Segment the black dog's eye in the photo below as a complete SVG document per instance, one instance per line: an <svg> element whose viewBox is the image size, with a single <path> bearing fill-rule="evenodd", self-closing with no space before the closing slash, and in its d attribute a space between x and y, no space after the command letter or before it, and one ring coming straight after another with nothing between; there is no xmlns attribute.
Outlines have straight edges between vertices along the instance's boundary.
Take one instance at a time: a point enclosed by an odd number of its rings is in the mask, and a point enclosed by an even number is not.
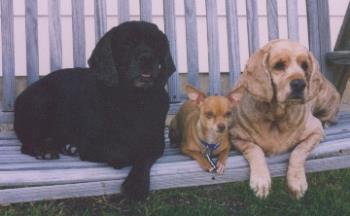
<svg viewBox="0 0 350 216"><path fill-rule="evenodd" d="M301 66L304 71L306 71L308 68L309 67L307 62L305 61L303 62L302 62Z"/></svg>
<svg viewBox="0 0 350 216"><path fill-rule="evenodd" d="M210 119L214 117L214 113L210 111L211 112L208 112L205 114L208 119Z"/></svg>
<svg viewBox="0 0 350 216"><path fill-rule="evenodd" d="M279 70L284 70L286 65L285 64L283 61L279 61L274 65L274 69Z"/></svg>
<svg viewBox="0 0 350 216"><path fill-rule="evenodd" d="M232 112L229 111L225 113L224 116L227 118L231 116Z"/></svg>
<svg viewBox="0 0 350 216"><path fill-rule="evenodd" d="M158 69L161 69L162 67L162 65L160 63L158 66Z"/></svg>

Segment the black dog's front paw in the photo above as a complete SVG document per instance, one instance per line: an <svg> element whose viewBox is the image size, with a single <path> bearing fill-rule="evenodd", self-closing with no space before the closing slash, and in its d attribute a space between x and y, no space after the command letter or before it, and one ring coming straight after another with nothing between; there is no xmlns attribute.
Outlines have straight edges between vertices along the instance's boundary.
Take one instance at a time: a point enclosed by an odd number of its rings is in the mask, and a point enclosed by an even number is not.
<svg viewBox="0 0 350 216"><path fill-rule="evenodd" d="M145 200L148 195L149 191L149 187L150 183L149 176L138 175L131 172L126 179L122 185L122 192L128 199L136 201L140 201Z"/></svg>
<svg viewBox="0 0 350 216"><path fill-rule="evenodd" d="M77 156L78 154L78 150L77 146L70 144L66 144L66 146L65 144L61 150L62 154L72 156Z"/></svg>

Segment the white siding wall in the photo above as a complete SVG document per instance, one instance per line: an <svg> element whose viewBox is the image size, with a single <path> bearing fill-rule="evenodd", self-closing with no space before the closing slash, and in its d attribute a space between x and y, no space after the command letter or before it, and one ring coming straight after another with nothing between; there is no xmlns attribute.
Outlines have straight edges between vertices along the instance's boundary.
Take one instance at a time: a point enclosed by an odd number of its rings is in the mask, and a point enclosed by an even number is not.
<svg viewBox="0 0 350 216"><path fill-rule="evenodd" d="M25 0L14 0L14 12L15 16L14 20L15 54L15 65L16 75L26 75L25 40L25 8L24 6ZM48 73L50 68L49 55L48 16L48 0L38 0L38 6L39 22L38 26L39 36L39 73L43 75ZM61 0L62 47L63 59L63 67L72 67L73 65L71 7L71 0ZM197 17L199 53L199 68L200 72L208 72L208 60L206 34L205 0L196 0L198 17ZM186 72L187 68L186 63L186 50L184 8L184 0L176 0L176 15L178 62L178 68L179 72ZM224 72L228 71L226 23L225 8L225 0L218 0L218 11L220 55L220 71ZM350 0L329 0L332 46L334 45L345 11ZM242 69L248 57L248 49L245 10L245 0L237 0L237 9L239 17L239 30L241 62ZM85 0L86 56L88 58L95 44L94 21L94 0ZM260 43L262 45L267 42L266 0L258 0ZM298 0L298 6L300 42L307 46L307 29L305 5L305 0ZM106 0L107 4L107 25L108 29L118 24L117 7L117 0ZM286 19L286 4L285 0L278 0L279 24L280 38L287 38ZM163 31L163 9L162 0L152 0L153 20ZM130 0L130 12L132 20L139 20L139 0ZM1 69L1 57L0 59L0 71Z"/></svg>

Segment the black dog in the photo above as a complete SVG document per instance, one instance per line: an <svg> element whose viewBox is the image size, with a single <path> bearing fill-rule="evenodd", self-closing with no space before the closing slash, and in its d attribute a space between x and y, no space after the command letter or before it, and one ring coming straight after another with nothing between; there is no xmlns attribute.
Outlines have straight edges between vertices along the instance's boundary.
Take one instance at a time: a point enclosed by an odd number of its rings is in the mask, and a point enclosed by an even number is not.
<svg viewBox="0 0 350 216"><path fill-rule="evenodd" d="M162 155L164 148L164 134L165 120L169 106L169 99L164 87L170 75L176 70L170 54L168 41L165 35L153 24L135 21L122 24L110 30L97 44L89 60L89 68L79 68L58 70L46 76L27 88L17 99L15 103L15 117L14 126L16 133L22 144L22 152L43 159L49 159L58 158L58 154L73 149L65 147L77 146L81 160L105 162L116 168L120 168L129 165L133 166L121 189L129 198L142 199L146 197L149 189L149 175L150 169L156 160Z"/></svg>

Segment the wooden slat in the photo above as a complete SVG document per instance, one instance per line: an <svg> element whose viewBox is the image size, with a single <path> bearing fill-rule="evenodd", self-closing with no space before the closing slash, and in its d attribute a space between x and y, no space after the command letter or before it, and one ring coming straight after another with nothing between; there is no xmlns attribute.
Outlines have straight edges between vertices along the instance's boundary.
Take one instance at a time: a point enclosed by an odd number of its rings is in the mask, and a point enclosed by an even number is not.
<svg viewBox="0 0 350 216"><path fill-rule="evenodd" d="M288 37L290 40L299 41L299 31L298 12L298 1L292 0L287 0L287 19L288 33Z"/></svg>
<svg viewBox="0 0 350 216"><path fill-rule="evenodd" d="M61 32L60 11L60 0L51 0L48 2L49 10L49 29L50 51L50 65L51 71L54 71L62 68L62 47Z"/></svg>
<svg viewBox="0 0 350 216"><path fill-rule="evenodd" d="M79 183L93 181L101 181L125 178L131 167L127 167L120 170L116 170L110 167L102 167L100 168L86 168L66 169L58 168L45 171L45 175L40 175L41 171L39 170L25 170L3 171L1 172L0 186L8 187L24 185L47 185L60 184ZM179 155L176 161L174 156L167 156L174 159L166 163L164 159L162 163L158 162L152 167L152 175L164 175L179 174L197 172L201 170L196 161L187 159L187 161L185 156ZM350 138L345 139L332 142L320 144L315 150L311 152L308 158L316 159L339 155L350 154ZM248 167L248 164L242 155L236 155L229 158L227 162L227 169L234 169L244 167ZM266 158L269 164L284 163L288 161L289 153Z"/></svg>
<svg viewBox="0 0 350 216"><path fill-rule="evenodd" d="M171 54L174 62L177 67L177 60L176 39L176 21L175 23L176 18L175 15L174 0L164 0L163 4L164 18L164 29L169 41ZM170 100L172 103L180 101L180 86L179 81L180 83L179 76L177 69L169 79L167 84L169 96L170 96Z"/></svg>
<svg viewBox="0 0 350 216"><path fill-rule="evenodd" d="M86 65L85 44L85 31L84 10L84 0L73 0L72 2L71 0L72 6L72 19L73 45L73 49L74 67L85 67Z"/></svg>
<svg viewBox="0 0 350 216"><path fill-rule="evenodd" d="M349 41L350 35L350 1L347 7L346 13L344 17L342 25L338 35L336 43L334 49L335 51L346 50L350 50L350 45ZM340 66L334 67L333 73L334 79L334 83L336 87L340 93L343 93L346 88L350 74L350 70L349 66L345 65L347 66Z"/></svg>
<svg viewBox="0 0 350 216"><path fill-rule="evenodd" d="M31 201L46 200L74 197L81 197L103 195L120 193L120 186L124 180L120 179L107 181L60 185L20 188L0 190L0 203L11 203ZM197 172L185 173L178 173L163 175L155 175L151 174L151 190L156 190L168 188L174 188L204 185L208 185L246 180L249 178L249 169L247 166L242 168L232 169L226 169L224 176L216 176L214 180L211 175L199 169ZM350 156L342 156L323 159L308 160L305 164L306 172L315 172L346 168L350 166ZM285 162L277 164L269 165L269 169L272 177L285 175L287 167Z"/></svg>
<svg viewBox="0 0 350 216"><path fill-rule="evenodd" d="M119 23L122 23L130 20L129 3L129 1L123 0L118 0L118 15Z"/></svg>
<svg viewBox="0 0 350 216"><path fill-rule="evenodd" d="M27 77L27 83L28 85L34 82L39 79L39 67L38 44L38 33L37 4L37 0L26 0L25 3L25 19L26 41L26 55Z"/></svg>
<svg viewBox="0 0 350 216"><path fill-rule="evenodd" d="M267 2L266 0L267 8L267 15L268 33L268 39L271 40L279 38L278 18L278 12L277 1L275 0L268 0Z"/></svg>
<svg viewBox="0 0 350 216"><path fill-rule="evenodd" d="M327 53L326 56L327 61L333 64L348 65L350 65L350 51L348 50L339 50L341 51L336 51ZM336 70L335 72L337 72Z"/></svg>
<svg viewBox="0 0 350 216"><path fill-rule="evenodd" d="M14 62L15 64L14 55L14 37L13 14L13 0L1 0L1 25L2 47L2 62L3 84L3 92L2 107L3 111L12 111L14 103L15 97L15 81Z"/></svg>
<svg viewBox="0 0 350 216"><path fill-rule="evenodd" d="M220 67L220 58L219 45L218 41L219 41L218 33L217 10L217 5L216 0L206 0L206 11L207 25L208 47L208 51L209 73L209 95L220 95L221 93Z"/></svg>
<svg viewBox="0 0 350 216"><path fill-rule="evenodd" d="M13 112L4 112L0 111L0 124L6 124L13 123L14 117Z"/></svg>
<svg viewBox="0 0 350 216"><path fill-rule="evenodd" d="M239 44L238 22L237 9L237 4L236 0L226 0L226 4L227 24L228 44L229 66L229 81L230 89L235 85L239 78L241 72L240 65Z"/></svg>
<svg viewBox="0 0 350 216"><path fill-rule="evenodd" d="M188 83L197 88L199 88L199 75L198 52L198 45L197 34L196 5L195 0L186 0L185 2L184 0L185 12L186 34L186 39L187 57L188 79Z"/></svg>
<svg viewBox="0 0 350 216"><path fill-rule="evenodd" d="M248 44L249 54L252 55L259 47L259 35L258 22L257 5L257 1L255 0L246 0L246 4L247 22L248 40Z"/></svg>
<svg viewBox="0 0 350 216"><path fill-rule="evenodd" d="M106 0L95 0L95 32L96 42L103 36L106 31L107 27L107 23L106 4Z"/></svg>
<svg viewBox="0 0 350 216"><path fill-rule="evenodd" d="M152 22L152 0L139 0L140 6L140 19L144 21L151 22Z"/></svg>
<svg viewBox="0 0 350 216"><path fill-rule="evenodd" d="M330 51L331 47L330 42L330 34L329 17L328 0L306 0L307 16L308 24L309 46L310 49L318 60L320 64L320 68L322 73L324 74L327 79L333 82L333 75L330 71L326 64L325 54Z"/></svg>

